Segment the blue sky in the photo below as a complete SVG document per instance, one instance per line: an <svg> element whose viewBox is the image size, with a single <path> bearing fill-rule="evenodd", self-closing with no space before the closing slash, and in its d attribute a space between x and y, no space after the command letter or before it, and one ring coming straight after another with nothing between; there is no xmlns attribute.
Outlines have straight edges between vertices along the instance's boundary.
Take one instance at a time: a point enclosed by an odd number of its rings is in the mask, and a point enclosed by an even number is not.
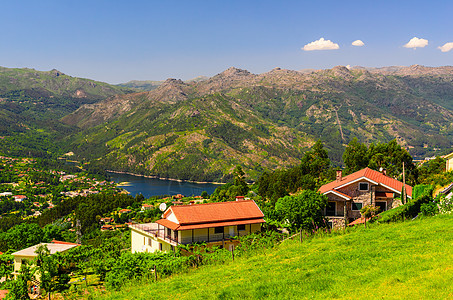
<svg viewBox="0 0 453 300"><path fill-rule="evenodd" d="M0 66L11 67L27 67L39 70L49 70L55 68L69 75L116 83L132 80L161 80L172 77L185 80L201 75L212 76L232 66L258 73L266 72L276 67L298 70L308 68L330 68L337 65L358 65L372 67L419 64L429 66L453 65L453 50L444 53L437 48L453 40L453 1L256 1L133 1L83 1L18 1L2 0L0 6ZM321 38L337 44L339 49L333 50L303 51L304 46ZM428 45L414 49L402 47L414 37L427 40ZM350 44L358 39L363 41L364 47L355 47Z"/></svg>

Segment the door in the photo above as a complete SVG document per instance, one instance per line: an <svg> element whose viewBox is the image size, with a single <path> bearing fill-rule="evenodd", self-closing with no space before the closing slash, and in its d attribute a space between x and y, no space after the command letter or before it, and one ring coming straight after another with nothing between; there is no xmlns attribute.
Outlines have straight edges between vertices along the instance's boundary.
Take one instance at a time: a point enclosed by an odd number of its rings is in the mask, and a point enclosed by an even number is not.
<svg viewBox="0 0 453 300"><path fill-rule="evenodd" d="M326 216L335 216L336 214L336 202L332 201L329 201L326 207Z"/></svg>
<svg viewBox="0 0 453 300"><path fill-rule="evenodd" d="M232 237L235 235L234 232L234 226L230 226L229 229L229 236Z"/></svg>

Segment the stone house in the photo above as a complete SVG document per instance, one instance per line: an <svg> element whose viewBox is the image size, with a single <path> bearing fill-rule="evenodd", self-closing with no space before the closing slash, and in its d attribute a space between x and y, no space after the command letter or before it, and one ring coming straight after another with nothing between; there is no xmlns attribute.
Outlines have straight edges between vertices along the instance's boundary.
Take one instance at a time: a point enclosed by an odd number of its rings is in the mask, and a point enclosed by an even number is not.
<svg viewBox="0 0 453 300"><path fill-rule="evenodd" d="M401 205L401 201L394 199L401 196L403 187L403 183L386 175L385 170L381 172L376 171L369 168L365 168L361 170L344 177L341 170L337 172L336 180L324 185L320 187L319 191L328 197L328 202L325 213L332 228L342 228L348 223L353 221L361 217L360 209L367 205L373 205L379 207L381 212ZM404 185L408 199L412 197L412 186Z"/></svg>
<svg viewBox="0 0 453 300"><path fill-rule="evenodd" d="M155 223L137 224L128 225L131 229L131 249L133 253L138 252L173 251L177 245L191 244L198 242L205 242L209 246L219 246L232 250L239 242L232 237L241 236L260 231L262 222L264 223L264 215L254 201L236 201L201 204L170 206L163 214L162 218Z"/></svg>

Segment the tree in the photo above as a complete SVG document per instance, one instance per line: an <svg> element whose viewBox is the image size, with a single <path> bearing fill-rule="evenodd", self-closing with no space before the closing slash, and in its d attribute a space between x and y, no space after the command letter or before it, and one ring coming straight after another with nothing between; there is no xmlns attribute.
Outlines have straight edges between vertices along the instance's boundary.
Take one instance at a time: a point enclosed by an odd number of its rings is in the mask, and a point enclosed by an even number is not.
<svg viewBox="0 0 453 300"><path fill-rule="evenodd" d="M27 223L23 223L13 227L6 232L0 235L0 243L1 251L6 251L9 249L13 249L18 250L29 247L42 242L44 236L44 232L38 224L33 223L29 224Z"/></svg>
<svg viewBox="0 0 453 300"><path fill-rule="evenodd" d="M49 300L51 299L51 293L54 289L54 278L58 273L56 264L52 257L51 258L50 252L46 245L40 245L36 251L37 255L36 260L36 270L39 275L39 279L41 288L47 292Z"/></svg>
<svg viewBox="0 0 453 300"><path fill-rule="evenodd" d="M234 170L234 180L235 192L239 194L233 196L245 195L248 193L249 189L249 188L245 180L245 174L243 171L241 166L237 166Z"/></svg>
<svg viewBox="0 0 453 300"><path fill-rule="evenodd" d="M327 197L317 192L309 190L304 190L299 195L291 196L286 196L277 200L275 207L276 211L280 215L280 219L289 221L293 229L299 229L301 228L306 229L313 228L313 226L322 226L324 218L323 213L324 209L327 204Z"/></svg>
<svg viewBox="0 0 453 300"><path fill-rule="evenodd" d="M367 218L371 218L375 216L378 213L379 209L380 208L373 206L375 205L367 205L363 207L362 208L360 211L365 220L365 228L366 226L366 222Z"/></svg>
<svg viewBox="0 0 453 300"><path fill-rule="evenodd" d="M25 300L30 299L28 292L28 282L31 281L33 274L30 267L25 261L23 261L19 273L16 280L12 281L12 285L6 297L7 300Z"/></svg>
<svg viewBox="0 0 453 300"><path fill-rule="evenodd" d="M13 261L14 263L14 258L9 252L1 255L0 256L0 278L4 278L7 279L12 276L11 273L13 272L14 268Z"/></svg>
<svg viewBox="0 0 453 300"><path fill-rule="evenodd" d="M369 162L368 151L367 145L360 143L356 137L355 137L350 141L343 154L343 160L346 166L345 174L349 174L360 170L368 166Z"/></svg>

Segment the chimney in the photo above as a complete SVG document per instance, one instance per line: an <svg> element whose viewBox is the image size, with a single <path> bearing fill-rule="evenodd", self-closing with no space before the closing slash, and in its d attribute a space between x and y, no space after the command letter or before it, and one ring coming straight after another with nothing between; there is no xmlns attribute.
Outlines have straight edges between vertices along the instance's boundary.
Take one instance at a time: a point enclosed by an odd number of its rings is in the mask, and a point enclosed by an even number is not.
<svg viewBox="0 0 453 300"><path fill-rule="evenodd" d="M342 170L337 170L336 173L336 181L341 181L342 179Z"/></svg>

